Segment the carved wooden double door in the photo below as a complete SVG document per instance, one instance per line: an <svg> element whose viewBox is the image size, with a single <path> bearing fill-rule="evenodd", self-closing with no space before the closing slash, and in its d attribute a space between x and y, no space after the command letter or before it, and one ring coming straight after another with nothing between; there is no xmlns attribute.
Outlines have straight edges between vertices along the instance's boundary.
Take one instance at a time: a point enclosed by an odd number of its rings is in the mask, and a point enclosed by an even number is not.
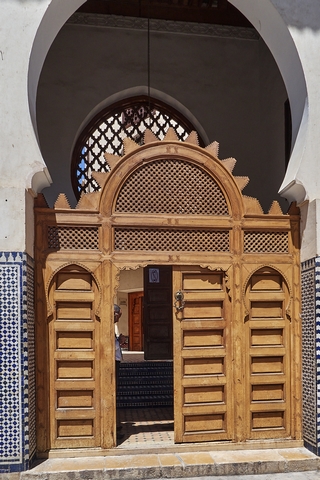
<svg viewBox="0 0 320 480"><path fill-rule="evenodd" d="M204 149L198 147L194 133L185 143L178 142L171 131L161 143L148 132L144 146L125 141L125 156L120 158L106 157L111 172L93 175L102 190L82 196L76 208L71 209L65 197L60 195L53 209L49 209L40 195L36 202L36 313L38 406L37 411L38 450L98 448L102 450L116 446L116 411L113 306L117 293L121 271L152 266L171 266L172 273L166 289L172 318L171 347L164 341L163 348L173 350L174 374L174 442L249 442L275 440L292 442L301 440L301 420L299 250L299 211L293 206L285 216L277 203L273 203L268 213L264 214L257 200L241 194L248 179L232 176L235 159L219 160L216 143ZM169 322L161 324L145 327L155 339L157 331L168 329Z"/></svg>
<svg viewBox="0 0 320 480"><path fill-rule="evenodd" d="M289 302L288 290L281 274L270 268L255 270L247 283L244 300L249 305L248 316L243 305L237 306L237 301L229 296L237 292L228 291L227 281L233 282L228 277L233 272L213 271L196 267L174 267L174 290L182 292L184 298L176 311L174 325L175 359L175 438L177 442L193 442L227 440L236 441L273 438L288 438L291 434L291 386L294 376L291 372L291 326L285 310Z"/></svg>
<svg viewBox="0 0 320 480"><path fill-rule="evenodd" d="M292 337L291 322L286 313L290 301L289 292L283 277L279 272L269 267L254 270L246 285L243 305L233 304L232 265L228 269L212 270L195 266L178 266L172 265L173 292L172 298L173 334L175 442L224 441L241 441L253 439L286 438L291 435L291 385L294 378L291 355ZM99 446L103 418L105 414L102 410L108 395L111 409L113 405L112 394L104 392L105 371L112 372L114 366L108 354L101 359L101 354L106 348L102 341L105 328L95 316L95 303L99 297L97 286L88 272L78 267L66 267L57 275L50 292L50 298L56 306L49 327L50 385L50 401L52 445L58 447L88 447ZM113 431L110 412L108 432ZM249 311L246 316L246 303Z"/></svg>

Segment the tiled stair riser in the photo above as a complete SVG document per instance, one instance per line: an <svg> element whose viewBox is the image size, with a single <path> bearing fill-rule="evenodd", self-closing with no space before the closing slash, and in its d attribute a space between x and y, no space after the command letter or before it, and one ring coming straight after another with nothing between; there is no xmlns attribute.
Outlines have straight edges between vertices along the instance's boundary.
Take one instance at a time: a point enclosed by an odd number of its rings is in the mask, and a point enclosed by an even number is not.
<svg viewBox="0 0 320 480"><path fill-rule="evenodd" d="M171 406L173 403L173 366L171 362L138 362L136 363L121 363L120 370L119 381L117 393L117 408L139 407L162 406Z"/></svg>

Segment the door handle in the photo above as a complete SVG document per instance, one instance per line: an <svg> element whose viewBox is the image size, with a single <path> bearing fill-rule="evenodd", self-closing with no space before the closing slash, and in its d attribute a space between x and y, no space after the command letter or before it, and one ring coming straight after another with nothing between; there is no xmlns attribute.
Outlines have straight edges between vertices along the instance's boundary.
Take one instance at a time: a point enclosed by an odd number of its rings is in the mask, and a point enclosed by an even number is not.
<svg viewBox="0 0 320 480"><path fill-rule="evenodd" d="M175 294L175 298L174 307L175 307L177 311L182 311L184 308L185 304L183 292L180 290L178 290Z"/></svg>

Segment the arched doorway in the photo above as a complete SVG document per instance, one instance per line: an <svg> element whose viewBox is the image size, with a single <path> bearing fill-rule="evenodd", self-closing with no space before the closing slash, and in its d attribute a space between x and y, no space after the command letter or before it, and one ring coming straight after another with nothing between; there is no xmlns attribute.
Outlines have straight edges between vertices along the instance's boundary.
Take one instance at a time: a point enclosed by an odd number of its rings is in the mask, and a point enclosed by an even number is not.
<svg viewBox="0 0 320 480"><path fill-rule="evenodd" d="M268 46L277 63L288 93L292 117L293 130L292 145L294 161L290 163L286 178L282 188L282 194L290 200L301 200L304 195L303 187L298 185L295 179L299 169L301 149L305 140L305 130L307 122L307 111L305 107L307 95L304 76L299 57L291 36L287 28L272 3L269 0L258 6L253 0L241 1L234 0L229 3L235 6L248 19L261 35ZM30 56L28 89L29 93L29 103L32 121L37 133L36 108L36 98L39 79L44 60L53 41L61 27L74 12L86 2L80 0L69 5L61 6L59 2L53 0L46 12L38 29ZM47 163L48 168L52 170L51 162L48 158ZM284 43L286 54L284 58L282 55ZM293 148L297 139L296 149ZM301 126L301 135L298 135ZM47 155L44 154L45 161Z"/></svg>
<svg viewBox="0 0 320 480"><path fill-rule="evenodd" d="M198 146L196 134L192 132L184 143L179 142L173 130L169 130L164 140L160 141L148 130L145 134L145 144L140 146L128 139L124 141L126 155L120 157L114 156L109 173L94 173L102 190L82 196L75 210L71 209L62 194L52 210L38 204L36 211L38 230L38 314L49 321L56 316L56 326L79 320L79 305L81 312L77 335L90 331L88 320L95 317L99 330L96 349L90 341L87 347L81 349L75 340L64 351L68 365L58 368L61 348L57 339L57 328L50 329L44 321L38 334L48 339L48 351L41 345L39 356L50 355L49 376L39 379L44 392L47 387L52 392L51 403L39 413L51 432L51 440L45 439L47 448L113 447L115 443L114 335L112 317L113 303L121 269L134 269L151 265L172 265L172 303L174 340L173 349L175 375L175 442L220 441L224 442L281 441L295 442L301 439L300 410L300 355L299 250L298 211L292 207L288 215L283 215L278 204L274 202L268 214L264 214L257 200L240 194L249 179L232 176L235 159L218 160L218 146L215 142L205 149ZM83 265L83 275L90 271L99 287L99 297L89 289L88 299L77 290L83 291L83 279L77 280L79 272L72 273L68 289L56 280L57 273L62 267L74 270L74 264ZM86 392L88 382L97 386L95 393L96 408L85 404L79 392L77 405L60 408L57 398L60 390L66 391L65 398L75 397L74 391ZM50 287L53 281L62 286L63 301L68 304L59 311L59 302L50 307ZM94 433L101 412L100 432ZM48 299L47 306L43 302L44 291ZM87 428L79 427L79 417Z"/></svg>

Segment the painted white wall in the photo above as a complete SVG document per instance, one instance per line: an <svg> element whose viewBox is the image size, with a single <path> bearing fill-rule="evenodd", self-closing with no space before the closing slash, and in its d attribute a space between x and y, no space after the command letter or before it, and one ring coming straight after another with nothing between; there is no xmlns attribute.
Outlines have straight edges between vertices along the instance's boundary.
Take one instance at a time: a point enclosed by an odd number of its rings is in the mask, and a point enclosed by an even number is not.
<svg viewBox="0 0 320 480"><path fill-rule="evenodd" d="M0 237L0 250L9 251L25 251L26 202L25 191L31 187L31 181L33 174L45 168L34 133L30 117L27 92L28 88L27 83L29 62L33 41L39 24L44 14L48 1L26 1L22 4L16 0L1 0L0 56L0 164L0 210L1 214Z"/></svg>
<svg viewBox="0 0 320 480"><path fill-rule="evenodd" d="M36 94L38 79L47 51L52 41L66 19L82 4L85 0L55 0L51 2L47 0L1 0L0 55L0 177L0 211L1 215L0 238L0 251L27 251L31 256L33 252L33 224L30 229L33 205L26 191L32 188L36 193L50 184L51 179L39 149L30 114L29 105L34 118Z"/></svg>
<svg viewBox="0 0 320 480"><path fill-rule="evenodd" d="M282 186L284 193L289 190L294 181L304 187L306 191L306 200L301 207L302 217L302 242L301 257L302 261L320 255L320 173L319 150L320 104L319 100L320 64L318 60L320 49L320 3L316 0L304 0L303 5L297 0L271 0L277 9L287 26L294 41L304 71L308 95L303 122L300 129L300 138L297 147L297 155L293 158Z"/></svg>
<svg viewBox="0 0 320 480"><path fill-rule="evenodd" d="M293 187L295 183L301 184L296 178L301 160L301 154L305 141L305 129L301 127L302 118L307 116L307 91L304 72L297 49L284 18L280 15L278 10L272 2L263 0L230 0L230 2L248 18L265 41L278 65L286 87L290 103L292 118L292 142L293 150L288 171L284 182L281 188L282 194L291 201L297 200L296 195L300 194L299 202L303 200L305 191ZM291 9L291 2L286 0L278 0L278 6L281 13L286 12ZM302 17L303 12L300 4L300 14ZM302 126L306 126L305 121Z"/></svg>

